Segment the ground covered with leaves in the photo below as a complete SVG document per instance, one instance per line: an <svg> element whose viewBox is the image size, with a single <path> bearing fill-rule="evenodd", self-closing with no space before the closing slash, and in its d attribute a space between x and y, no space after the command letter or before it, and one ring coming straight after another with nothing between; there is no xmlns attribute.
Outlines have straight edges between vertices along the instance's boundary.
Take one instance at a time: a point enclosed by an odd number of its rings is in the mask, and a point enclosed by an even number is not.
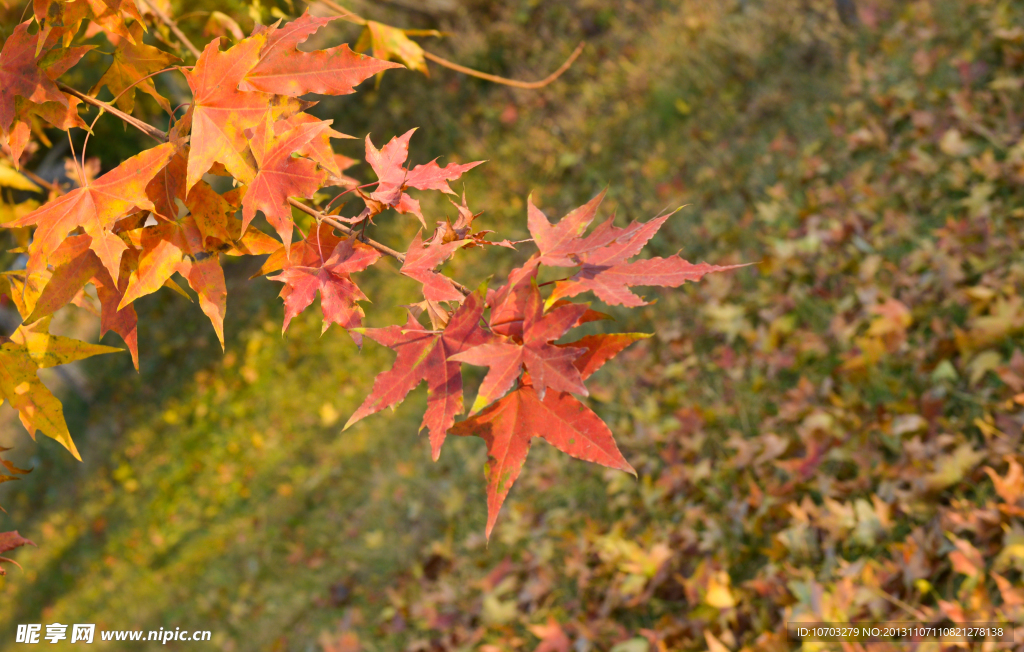
<svg viewBox="0 0 1024 652"><path fill-rule="evenodd" d="M102 628L210 628L220 649L570 651L784 650L787 620L1005 622L1024 640L1024 350L1024 264L1024 139L1024 3L995 0L917 2L859 1L860 26L844 29L829 2L657 3L471 3L440 20L396 11L390 22L444 27L462 38L428 44L462 62L515 77L554 66L585 36L589 49L562 81L541 91L510 90L442 72L392 88L387 77L369 97L317 106L352 132L391 135L408 124L422 123L421 160L441 151L490 161L465 179L469 201L506 208L479 218L525 231L525 196L558 215L609 187L603 211L646 220L666 206L687 205L652 244L657 254L755 265L676 291L651 292L658 302L623 325L652 333L592 378L590 404L607 420L639 478L570 460L544 444L535 445L487 546L482 444L454 437L436 464L416 427L425 396L416 393L395 413L339 431L392 355L368 342L361 353L344 337L323 337L315 314L297 317L282 341L274 287L242 283L255 269L230 268L226 355L199 319L183 320L184 300L163 292L144 305L152 323L178 320L182 326L140 333L141 376L127 360L89 362L95 393L67 399L70 426L89 455L78 465L51 441L32 446L18 433L19 465L36 467L23 481L4 485L5 522L41 546L15 553L25 570L3 577L2 641L24 622L97 622ZM365 285L376 304L396 293L396 274L383 270Z"/></svg>

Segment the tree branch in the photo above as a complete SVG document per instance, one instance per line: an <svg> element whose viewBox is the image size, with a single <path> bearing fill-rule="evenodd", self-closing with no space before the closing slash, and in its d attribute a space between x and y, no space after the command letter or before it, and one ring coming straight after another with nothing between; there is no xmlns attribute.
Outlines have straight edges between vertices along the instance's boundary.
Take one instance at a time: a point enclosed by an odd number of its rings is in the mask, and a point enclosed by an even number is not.
<svg viewBox="0 0 1024 652"><path fill-rule="evenodd" d="M138 129L152 138L160 142L167 142L168 138L166 134L158 129L126 113L107 103L92 97L66 85L57 81L58 88L62 91L74 96L86 103L97 107L119 118L128 124Z"/></svg>
<svg viewBox="0 0 1024 652"><path fill-rule="evenodd" d="M424 57L442 66L464 74L511 87L526 89L538 89L550 84L560 77L577 59L585 47L585 42L581 42L561 66L548 76L541 80L534 82L528 82L510 79L475 70L450 61L423 49Z"/></svg>
<svg viewBox="0 0 1024 652"><path fill-rule="evenodd" d="M146 0L142 0L143 4L166 25L179 40L194 56L198 60L201 54L201 52L180 29L174 21L160 10L155 4Z"/></svg>
<svg viewBox="0 0 1024 652"><path fill-rule="evenodd" d="M577 59L585 46L585 42L581 42L562 65L552 73L543 79L535 82L527 82L494 75L466 67L419 48L425 58L442 66L464 74L503 85L525 89L539 89L553 82L563 74ZM337 13L340 18L359 25L365 25L368 21L331 0L316 0Z"/></svg>

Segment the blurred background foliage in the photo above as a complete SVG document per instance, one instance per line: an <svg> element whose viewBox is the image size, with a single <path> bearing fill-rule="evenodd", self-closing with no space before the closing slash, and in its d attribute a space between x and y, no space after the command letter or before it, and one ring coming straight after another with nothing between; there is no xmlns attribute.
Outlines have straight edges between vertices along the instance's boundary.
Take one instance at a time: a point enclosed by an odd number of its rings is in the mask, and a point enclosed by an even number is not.
<svg viewBox="0 0 1024 652"><path fill-rule="evenodd" d="M608 187L605 210L633 220L685 204L651 247L719 264L755 262L756 266L667 293L625 325L656 333L596 376L592 403L611 426L640 479L571 460L538 443L488 545L484 543L483 443L451 440L436 465L416 429L423 390L396 411L339 430L391 357L371 342L361 352L339 331L321 336L314 310L300 316L283 339L276 284L247 280L259 262L230 265L226 353L195 306L166 291L139 301L141 375L125 355L92 360L44 380L58 387L85 462L76 464L54 441L32 443L3 407L1 445L17 444L11 461L35 469L25 480L0 486L3 524L40 544L15 555L24 568L0 579L0 647L11 646L18 622L97 622L100 628L210 629L220 650L542 650L547 651L788 650L783 624L789 620L1000 621L1024 641L1024 527L1022 238L1024 3L1007 0L860 0L844 24L832 0L616 1L352 0L351 9L386 24L445 32L423 47L464 65L510 77L535 80L555 68L582 39L589 43L581 58L557 83L538 91L509 89L431 66L431 77L401 70L314 109L345 133L381 142L416 125L411 160L490 161L465 177L465 192L483 227L524 238L526 195L557 216ZM213 9L232 16L243 28L302 12L304 5L260 2L171 3L183 29L201 44ZM376 306L375 325L398 322L412 287L383 268L361 284ZM105 117L88 149L108 167L149 143ZM81 90L96 82L110 57L97 50L64 79ZM507 268L517 253L463 256L464 278ZM358 28L336 21L315 43L354 42ZM166 74L158 81L178 103L188 99L182 79ZM67 315L63 327L82 333L98 327L84 315ZM29 166L62 168L62 155L39 151ZM428 218L455 214L451 206L424 203ZM23 8L12 4L3 15L7 35ZM139 108L158 124L158 108L141 96ZM362 143L349 140L338 150L357 158ZM396 220L395 229L410 237L416 224Z"/></svg>

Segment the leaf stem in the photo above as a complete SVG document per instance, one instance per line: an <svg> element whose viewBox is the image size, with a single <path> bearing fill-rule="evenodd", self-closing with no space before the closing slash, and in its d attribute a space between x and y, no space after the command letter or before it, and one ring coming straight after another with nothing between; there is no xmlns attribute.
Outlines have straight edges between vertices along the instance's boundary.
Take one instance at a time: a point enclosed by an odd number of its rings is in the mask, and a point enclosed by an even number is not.
<svg viewBox="0 0 1024 652"><path fill-rule="evenodd" d="M165 68L165 69L154 72L140 79L134 81L115 96L114 96L110 103L112 106L127 92L133 89L143 82L159 74L175 70L175 68ZM87 146L96 124L102 115L105 109L101 108L100 109L87 130L82 150L82 160L83 166L85 161Z"/></svg>

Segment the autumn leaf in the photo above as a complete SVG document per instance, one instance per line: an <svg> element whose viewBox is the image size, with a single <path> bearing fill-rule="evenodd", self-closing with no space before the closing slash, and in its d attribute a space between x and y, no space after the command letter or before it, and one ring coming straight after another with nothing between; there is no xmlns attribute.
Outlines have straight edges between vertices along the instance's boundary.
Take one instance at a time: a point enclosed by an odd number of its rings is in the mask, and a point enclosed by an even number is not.
<svg viewBox="0 0 1024 652"><path fill-rule="evenodd" d="M185 189L187 193L215 163L221 163L231 175L238 179L252 178L256 173L246 156L247 144L246 130L257 128L268 112L276 120L298 112L302 106L295 100L257 91L247 92L238 90L238 85L259 60L259 54L266 41L266 35L258 34L245 39L224 52L219 51L219 38L212 40L206 47L192 70L184 72L193 95L193 102L190 109L192 128Z"/></svg>
<svg viewBox="0 0 1024 652"><path fill-rule="evenodd" d="M392 139L378 151L367 134L365 142L365 158L379 179L376 189L368 195L367 207L357 219L363 219L379 213L384 208L372 206L373 201L393 208L401 214L412 213L426 226L419 202L404 192L407 187L439 190L454 195L447 183L457 179L465 172L479 165L482 161L461 165L452 163L441 169L434 160L430 164L416 166L411 172L404 167L408 154L409 141L416 129L412 129L402 135Z"/></svg>
<svg viewBox="0 0 1024 652"><path fill-rule="evenodd" d="M110 330L116 333L125 341L132 356L135 369L139 370L137 339L137 316L133 307L129 305L119 310L119 305L129 281L126 261L122 261L122 269L117 284L112 280L107 270L90 247L91 239L87 234L67 238L49 259L54 268L51 276L35 302L33 310L25 321L30 322L47 317L73 299L90 281L96 289L101 305L100 337Z"/></svg>
<svg viewBox="0 0 1024 652"><path fill-rule="evenodd" d="M487 445L489 460L486 468L488 517L485 535L489 538L495 524L498 513L511 487L519 476L534 437L540 437L570 456L636 474L634 470L622 456L607 425L594 413L569 393L551 391L542 399L530 385L523 385L478 414L456 424L450 431L453 435L482 437Z"/></svg>
<svg viewBox="0 0 1024 652"><path fill-rule="evenodd" d="M319 121L301 124L280 134L275 134L269 115L256 129L249 142L259 170L253 178L247 179L248 189L243 199L243 231L245 231L258 210L262 211L285 245L290 245L293 226L288 197L310 198L327 179L327 174L312 160L293 155L307 151L310 144L319 136L324 134L341 136L330 129L330 121Z"/></svg>
<svg viewBox="0 0 1024 652"><path fill-rule="evenodd" d="M441 264L453 255L455 251L470 243L466 241L457 241L441 244L431 244L424 246L420 232L418 232L411 243L401 270L402 274L414 279L422 284L424 297L429 301L461 301L464 297L448 277L433 271Z"/></svg>
<svg viewBox="0 0 1024 652"><path fill-rule="evenodd" d="M405 179L406 186L424 190L438 190L450 194L455 194L448 182L459 179L464 173L485 162L479 161L466 164L450 163L443 168L437 165L436 160L424 165L418 165L409 171Z"/></svg>
<svg viewBox="0 0 1024 652"><path fill-rule="evenodd" d="M396 205L401 197L406 177L408 172L403 166L408 157L409 140L416 129L412 129L400 136L394 137L379 151L373 144L368 134L365 141L366 160L377 176L379 181L374 192L369 194L371 198L389 206Z"/></svg>
<svg viewBox="0 0 1024 652"><path fill-rule="evenodd" d="M484 291L478 291L469 295L451 318L441 333L426 330L410 315L405 325L376 329L364 329L363 334L380 344L394 349L398 355L392 369L377 376L370 394L346 424L345 428L370 415L400 403L410 391L423 381L427 381L428 401L421 428L429 430L433 458L437 461L447 430L453 425L456 415L463 413L463 389L460 363L450 361L451 356L494 338L479 326L486 305Z"/></svg>
<svg viewBox="0 0 1024 652"><path fill-rule="evenodd" d="M560 306L544 314L543 301L536 286L531 284L524 311L522 344L508 339L485 343L449 358L454 361L490 367L471 410L472 415L507 392L518 377L523 365L531 375L538 396L543 399L549 387L559 391L576 393L586 396L588 392L573 361L584 353L583 349L566 346L559 347L551 344L573 327L588 308L585 304L572 304Z"/></svg>
<svg viewBox="0 0 1024 652"><path fill-rule="evenodd" d="M355 47L357 53L370 49L376 58L382 60L399 59L411 70L419 71L429 75L421 47L407 36L408 31L393 27L373 21L366 21L365 27ZM429 33L438 34L438 32L430 31Z"/></svg>
<svg viewBox="0 0 1024 652"><path fill-rule="evenodd" d="M128 28L133 37L134 43L126 38L108 34L108 38L115 47L111 65L89 93L94 94L105 85L116 99L113 104L129 114L133 112L135 101L135 89L146 92L168 113L172 112L170 104L157 90L152 80L139 80L180 60L175 56L143 43L142 23L134 22Z"/></svg>
<svg viewBox="0 0 1024 652"><path fill-rule="evenodd" d="M26 216L5 225L9 228L37 225L30 251L29 267L35 270L45 266L49 257L73 229L81 226L91 238L90 247L100 259L113 279L119 276L121 256L128 246L110 230L116 221L133 209L151 210L155 207L145 194L146 185L174 156L175 144L167 143L145 151L125 161L118 167L84 186L49 202Z"/></svg>
<svg viewBox="0 0 1024 652"><path fill-rule="evenodd" d="M346 43L323 51L305 52L298 50L298 46L335 17L320 18L309 15L308 10L299 18L274 29L266 31L266 42L260 52L258 61L239 84L239 91L254 91L298 97L308 93L342 95L354 92L354 87L366 79L384 70L402 66L352 52Z"/></svg>
<svg viewBox="0 0 1024 652"><path fill-rule="evenodd" d="M332 324L337 324L348 330L357 345L361 345L362 337L359 333L351 330L361 326L363 311L357 302L369 300L351 279L350 274L364 270L378 260L381 255L376 250L351 237L343 240L333 249L325 261L323 249L317 252L317 259L306 264L286 266L278 275L268 278L286 284L280 294L286 306L282 333L286 330L291 320L311 304L318 291L321 298L324 332Z"/></svg>
<svg viewBox="0 0 1024 652"><path fill-rule="evenodd" d="M50 320L42 320L29 324L23 324L11 336L0 344L0 398L6 399L18 412L22 424L33 438L37 430L58 441L77 459L81 458L67 428L60 402L42 383L36 374L37 370L76 361L100 354L118 351L112 348L49 335L46 331Z"/></svg>
<svg viewBox="0 0 1024 652"><path fill-rule="evenodd" d="M117 307L119 312L139 298L154 292L165 286L174 274L178 273L187 280L191 288L198 294L200 307L210 320L221 344L224 348L223 323L226 311L226 281L216 253L206 253L202 234L191 216L185 216L179 220L140 229L128 234L131 240L139 249L138 262L129 275L128 284Z"/></svg>
<svg viewBox="0 0 1024 652"><path fill-rule="evenodd" d="M585 205L573 210L552 226L547 217L534 204L530 196L527 201L528 207L528 228L541 254L539 262L548 265L573 266L577 264L570 256L577 253L582 236L595 217L606 191L602 191Z"/></svg>
<svg viewBox="0 0 1024 652"><path fill-rule="evenodd" d="M81 47L58 50L56 57L49 57L48 53L36 54L36 36L28 33L30 20L16 26L11 36L7 38L0 53L0 131L5 136L9 133L16 114L15 99L20 97L37 104L55 102L66 107L69 103L66 97L58 88L54 80L76 63L92 47Z"/></svg>
<svg viewBox="0 0 1024 652"><path fill-rule="evenodd" d="M0 554L2 554L26 545L36 546L33 542L20 536L17 531L9 531L7 532L0 532ZM6 562L18 564L9 558L0 556L0 562ZM6 575L6 571L0 565L0 576Z"/></svg>

